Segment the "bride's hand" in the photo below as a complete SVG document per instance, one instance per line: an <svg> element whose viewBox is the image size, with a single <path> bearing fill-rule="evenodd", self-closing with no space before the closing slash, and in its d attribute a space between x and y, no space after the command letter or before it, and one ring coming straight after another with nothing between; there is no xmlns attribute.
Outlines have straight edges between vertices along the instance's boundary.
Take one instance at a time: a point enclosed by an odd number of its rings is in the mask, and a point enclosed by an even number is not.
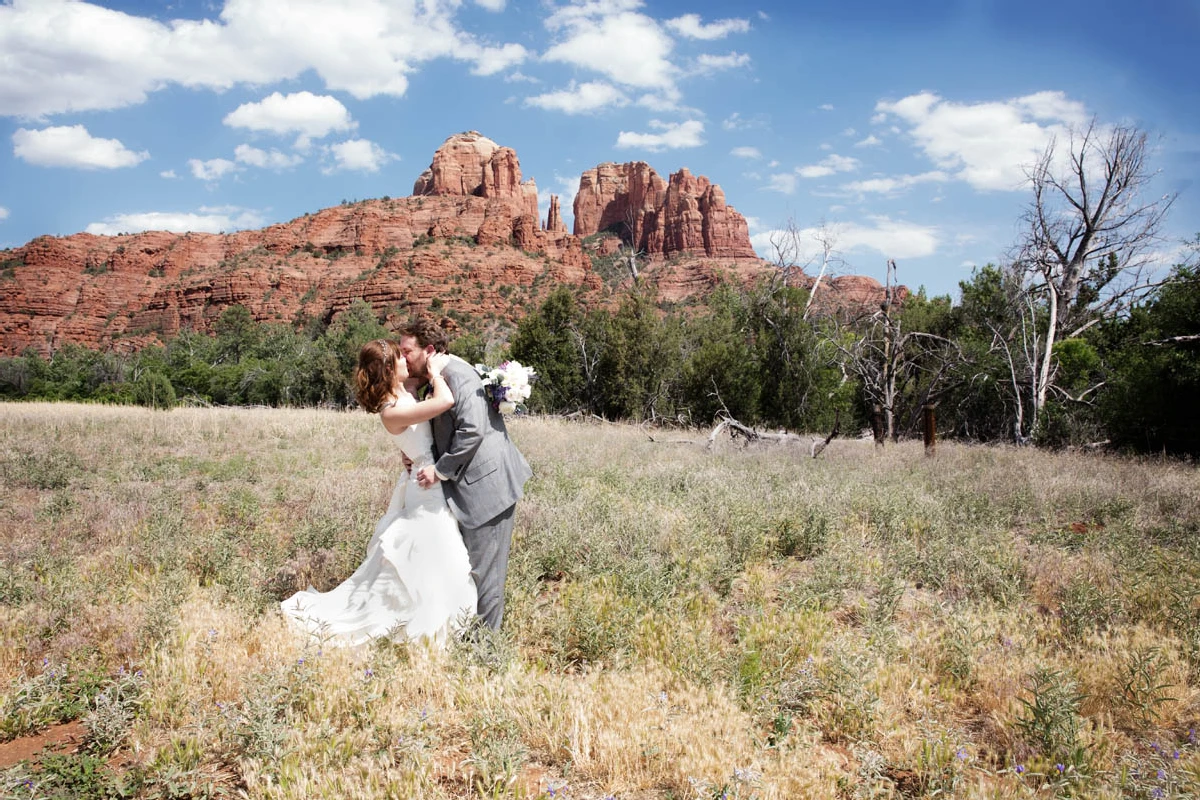
<svg viewBox="0 0 1200 800"><path fill-rule="evenodd" d="M440 375L442 371L448 362L449 358L446 354L440 353L430 355L427 361L427 371L431 377Z"/></svg>

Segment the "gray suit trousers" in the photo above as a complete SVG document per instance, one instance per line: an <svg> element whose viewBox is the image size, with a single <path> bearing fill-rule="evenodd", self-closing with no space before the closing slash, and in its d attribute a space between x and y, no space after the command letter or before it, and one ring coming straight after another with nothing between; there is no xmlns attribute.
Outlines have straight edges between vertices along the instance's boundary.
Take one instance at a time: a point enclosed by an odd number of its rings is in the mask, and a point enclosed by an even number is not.
<svg viewBox="0 0 1200 800"><path fill-rule="evenodd" d="M459 527L469 555L472 575L478 592L478 614L485 624L493 630L500 630L504 612L506 576L515 516L515 505L510 507L480 527L472 528Z"/></svg>

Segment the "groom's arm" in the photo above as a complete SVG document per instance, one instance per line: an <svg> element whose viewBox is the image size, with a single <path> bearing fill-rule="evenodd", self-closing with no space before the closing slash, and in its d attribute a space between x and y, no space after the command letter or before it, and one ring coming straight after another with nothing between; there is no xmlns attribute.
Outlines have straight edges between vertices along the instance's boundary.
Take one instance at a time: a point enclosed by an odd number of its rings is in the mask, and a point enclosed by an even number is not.
<svg viewBox="0 0 1200 800"><path fill-rule="evenodd" d="M443 480L458 480L471 462L483 439L485 432L490 424L488 406L481 382L472 370L455 369L442 371L457 401L449 412L453 420L454 429L446 450L438 459L433 467Z"/></svg>

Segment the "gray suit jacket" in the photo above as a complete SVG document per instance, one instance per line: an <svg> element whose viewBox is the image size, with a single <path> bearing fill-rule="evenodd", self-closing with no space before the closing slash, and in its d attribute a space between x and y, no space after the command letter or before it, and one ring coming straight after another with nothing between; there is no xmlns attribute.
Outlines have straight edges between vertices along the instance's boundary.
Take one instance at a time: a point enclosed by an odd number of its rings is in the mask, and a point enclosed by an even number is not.
<svg viewBox="0 0 1200 800"><path fill-rule="evenodd" d="M490 405L477 371L463 360L452 357L442 372L455 398L454 406L431 421L434 443L435 469L446 478L442 486L449 505L463 529L480 527L516 503L523 495L523 485L532 473L528 463L509 438L502 415Z"/></svg>

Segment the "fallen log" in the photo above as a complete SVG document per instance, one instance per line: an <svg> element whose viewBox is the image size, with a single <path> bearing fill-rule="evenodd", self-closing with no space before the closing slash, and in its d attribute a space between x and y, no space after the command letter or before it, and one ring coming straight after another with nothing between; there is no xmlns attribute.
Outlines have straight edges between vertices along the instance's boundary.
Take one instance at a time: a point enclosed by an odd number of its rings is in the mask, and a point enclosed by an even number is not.
<svg viewBox="0 0 1200 800"><path fill-rule="evenodd" d="M732 439L736 440L740 435L747 443L754 442L768 442L775 443L796 442L801 444L804 440L799 435L786 432L770 432L758 431L741 423L732 417L723 416L710 433L708 438L707 449L711 450L717 438L723 431L728 430Z"/></svg>
<svg viewBox="0 0 1200 800"><path fill-rule="evenodd" d="M840 408L835 413L835 421L832 429L830 433L823 441L819 439L814 439L811 450L811 457L815 459L840 432Z"/></svg>

